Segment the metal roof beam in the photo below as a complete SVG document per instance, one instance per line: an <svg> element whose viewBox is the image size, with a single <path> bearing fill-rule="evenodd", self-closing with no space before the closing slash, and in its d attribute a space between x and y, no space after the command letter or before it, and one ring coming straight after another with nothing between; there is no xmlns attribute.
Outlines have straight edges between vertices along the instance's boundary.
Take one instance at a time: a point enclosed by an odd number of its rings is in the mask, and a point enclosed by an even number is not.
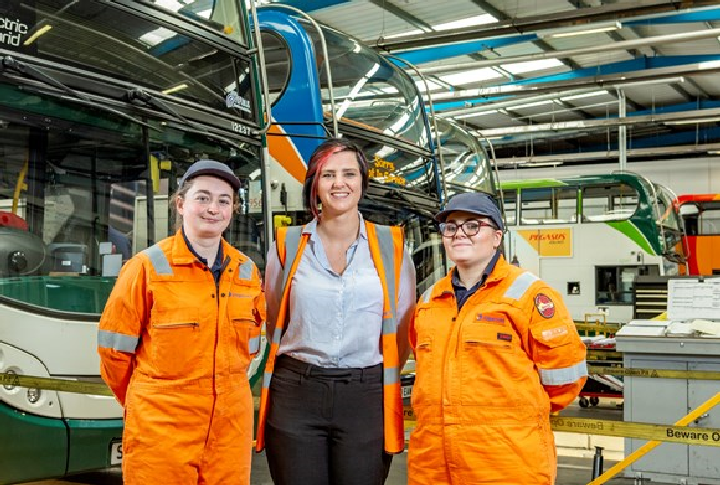
<svg viewBox="0 0 720 485"><path fill-rule="evenodd" d="M590 129L601 129L611 127L639 125L651 123L661 123L700 120L712 120L720 117L720 108L710 108L712 109L690 111L675 113L627 117L621 117L603 120L589 120L556 122L523 126L510 126L481 130L483 136L500 136L517 134L583 130Z"/></svg>
<svg viewBox="0 0 720 485"><path fill-rule="evenodd" d="M603 151L583 153L573 153L541 156L501 158L496 159L498 166L508 166L526 168L533 168L534 163L540 165L546 163L581 163L593 160L601 160L616 159L619 155L618 150L611 150L607 151ZM711 151L720 151L720 143L709 143L705 144L686 146L658 147L650 148L628 149L627 156L634 158L662 155L691 155L706 154ZM526 163L518 163L524 159Z"/></svg>
<svg viewBox="0 0 720 485"><path fill-rule="evenodd" d="M545 29L558 28L607 20L618 20L652 14L659 14L676 11L681 8L716 6L716 2L712 0L678 1L650 0L616 3L572 11L511 19L500 10L481 0L473 0L475 4L501 21L498 25L484 25L409 36L386 40L374 46L380 50L393 51L439 45L511 34L531 32ZM376 39L371 39L367 42L374 45Z"/></svg>
<svg viewBox="0 0 720 485"><path fill-rule="evenodd" d="M433 31L432 26L423 20L402 9L389 1L381 0L369 0L370 3L392 14L419 29L426 31Z"/></svg>
<svg viewBox="0 0 720 485"><path fill-rule="evenodd" d="M701 31L685 32L677 34L670 34L629 40L601 45L572 49L560 50L501 58L473 63L472 68L491 67L504 64L524 62L554 58L568 58L579 55L595 54L626 49L643 46L688 42L701 39L720 37L720 27ZM422 69L423 73L432 73L449 72L468 69L467 64L452 65L429 67Z"/></svg>

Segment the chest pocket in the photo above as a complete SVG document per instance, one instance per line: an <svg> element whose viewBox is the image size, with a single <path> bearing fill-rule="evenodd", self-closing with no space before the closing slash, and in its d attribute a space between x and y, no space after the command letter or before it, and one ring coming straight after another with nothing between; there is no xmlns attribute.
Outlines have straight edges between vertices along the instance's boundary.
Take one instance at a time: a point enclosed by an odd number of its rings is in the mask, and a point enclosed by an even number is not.
<svg viewBox="0 0 720 485"><path fill-rule="evenodd" d="M464 322L459 338L460 372L460 395L462 405L513 405L519 400L516 391L517 381L523 373L528 371L532 364L520 347L519 338L511 326L481 321Z"/></svg>
<svg viewBox="0 0 720 485"><path fill-rule="evenodd" d="M235 344L240 355L252 357L259 351L260 347L262 321L261 316L255 314L254 303L255 293L249 292L236 293L238 289L237 286L230 296L228 303L228 317L235 339ZM250 288L241 288L247 290Z"/></svg>
<svg viewBox="0 0 720 485"><path fill-rule="evenodd" d="M149 331L151 342L151 353L154 365L159 378L172 379L186 377L198 366L201 354L200 343L201 327L199 309L194 307L176 308L153 309Z"/></svg>

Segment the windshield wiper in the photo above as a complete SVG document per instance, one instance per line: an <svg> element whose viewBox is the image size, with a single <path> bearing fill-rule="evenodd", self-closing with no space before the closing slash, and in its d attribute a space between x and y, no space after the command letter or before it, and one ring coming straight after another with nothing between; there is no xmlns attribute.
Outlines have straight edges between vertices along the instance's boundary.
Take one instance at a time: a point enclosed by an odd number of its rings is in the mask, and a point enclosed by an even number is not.
<svg viewBox="0 0 720 485"><path fill-rule="evenodd" d="M64 96L54 92L42 91L43 92L59 98L108 112L137 124L159 131L158 129L130 115L93 100L84 94L75 90L39 69L16 59L10 56L2 56L0 59L0 73L20 74L27 78L30 78L55 88L66 94Z"/></svg>

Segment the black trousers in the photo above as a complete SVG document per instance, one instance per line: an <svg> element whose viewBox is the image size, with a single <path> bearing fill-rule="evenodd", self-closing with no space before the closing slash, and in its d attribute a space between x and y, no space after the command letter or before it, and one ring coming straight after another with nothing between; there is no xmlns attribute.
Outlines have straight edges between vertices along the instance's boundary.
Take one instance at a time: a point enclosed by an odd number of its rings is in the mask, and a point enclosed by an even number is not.
<svg viewBox="0 0 720 485"><path fill-rule="evenodd" d="M277 359L270 387L270 402L266 428L266 454L272 479L276 485L382 485L388 474L392 456L384 452L383 425L383 364L363 369L328 369L304 363L296 359L283 355Z"/></svg>

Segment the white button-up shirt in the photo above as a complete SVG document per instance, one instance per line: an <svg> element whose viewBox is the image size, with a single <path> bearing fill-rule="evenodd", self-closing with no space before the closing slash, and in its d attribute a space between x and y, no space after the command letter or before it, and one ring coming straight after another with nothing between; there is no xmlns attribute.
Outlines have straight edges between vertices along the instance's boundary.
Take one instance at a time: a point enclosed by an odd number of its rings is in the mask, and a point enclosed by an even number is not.
<svg viewBox="0 0 720 485"><path fill-rule="evenodd" d="M329 368L362 368L382 363L381 343L383 306L383 292L381 282L371 256L363 218L361 214L359 235L346 252L347 267L341 275L332 269L317 231L317 220L309 222L303 232L311 235L292 280L286 329L277 355L285 354L307 363ZM415 269L410 255L405 250L401 273L396 321L398 342L401 349L407 348L407 329L415 307ZM265 279L267 307L268 335L272 335L280 304L276 291L269 288L282 270L274 243L268 251Z"/></svg>

